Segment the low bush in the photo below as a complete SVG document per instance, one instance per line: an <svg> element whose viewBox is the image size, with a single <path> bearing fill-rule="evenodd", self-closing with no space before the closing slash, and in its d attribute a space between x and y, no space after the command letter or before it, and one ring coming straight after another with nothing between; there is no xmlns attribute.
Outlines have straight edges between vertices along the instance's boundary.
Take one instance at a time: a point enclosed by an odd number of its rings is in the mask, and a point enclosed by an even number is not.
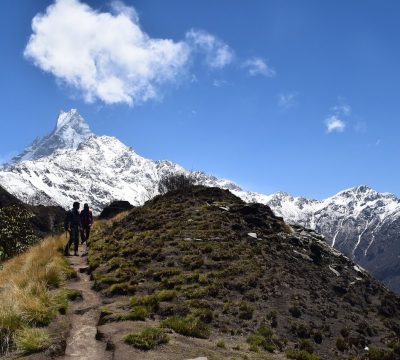
<svg viewBox="0 0 400 360"><path fill-rule="evenodd" d="M165 194L169 192L187 188L191 187L195 185L195 180L191 175L187 175L187 174L182 173L180 174L173 174L164 177L160 180L158 188L160 194Z"/></svg>
<svg viewBox="0 0 400 360"><path fill-rule="evenodd" d="M15 341L17 349L18 350L24 353L32 353L40 351L48 347L49 343L50 336L46 329L40 328L30 328L26 327L16 332Z"/></svg>
<svg viewBox="0 0 400 360"><path fill-rule="evenodd" d="M38 241L38 237L35 235L30 219L35 216L21 205L12 205L14 206L5 207L0 209L0 261L22 253L25 251L36 242Z"/></svg>
<svg viewBox="0 0 400 360"><path fill-rule="evenodd" d="M249 345L249 351L259 352L261 348L262 349L271 352L273 352L276 348L281 346L279 339L274 335L272 330L267 326L263 325L257 330L256 334L250 336L245 340Z"/></svg>
<svg viewBox="0 0 400 360"><path fill-rule="evenodd" d="M314 349L310 341L305 339L302 339L299 345L299 349L302 350L306 351L312 354L314 351Z"/></svg>
<svg viewBox="0 0 400 360"><path fill-rule="evenodd" d="M263 336L259 335L250 335L246 340L246 341L249 345L249 349L250 351L259 352L261 347L265 341L265 339Z"/></svg>
<svg viewBox="0 0 400 360"><path fill-rule="evenodd" d="M219 340L218 342L217 340L216 346L220 348L224 348L222 349L226 348L226 346L224 340Z"/></svg>
<svg viewBox="0 0 400 360"><path fill-rule="evenodd" d="M134 306L130 314L129 313L129 318L130 320L139 321L143 321L151 315L153 314L153 311L147 306L137 305L139 306Z"/></svg>
<svg viewBox="0 0 400 360"><path fill-rule="evenodd" d="M154 349L157 345L165 344L169 342L169 338L165 331L161 329L155 328L148 328L139 333L135 333L127 335L124 339L124 342L133 346L141 350L149 350Z"/></svg>
<svg viewBox="0 0 400 360"><path fill-rule="evenodd" d="M161 326L164 327L169 328L182 335L193 337L207 339L210 335L210 331L207 326L199 319L193 316L189 316L184 317L178 316L174 316L161 321Z"/></svg>

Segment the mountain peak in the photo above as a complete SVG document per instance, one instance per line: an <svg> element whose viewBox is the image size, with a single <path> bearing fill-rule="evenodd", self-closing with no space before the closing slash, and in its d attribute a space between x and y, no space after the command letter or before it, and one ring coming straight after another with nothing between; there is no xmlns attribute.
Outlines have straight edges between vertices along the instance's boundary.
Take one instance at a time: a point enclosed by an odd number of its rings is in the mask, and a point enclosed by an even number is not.
<svg viewBox="0 0 400 360"><path fill-rule="evenodd" d="M58 116L54 130L49 134L41 138L38 138L21 153L10 161L8 165L15 165L23 161L30 160L34 160L51 155L53 153L58 150L69 149L75 149L85 140L94 135L90 129L89 125L79 113L77 109L72 109L66 112L61 110Z"/></svg>
<svg viewBox="0 0 400 360"><path fill-rule="evenodd" d="M82 118L77 109L70 109L70 110L66 112L62 110L60 111L57 119L56 128L60 128L66 125L68 125L74 122L79 122L87 124L83 118Z"/></svg>

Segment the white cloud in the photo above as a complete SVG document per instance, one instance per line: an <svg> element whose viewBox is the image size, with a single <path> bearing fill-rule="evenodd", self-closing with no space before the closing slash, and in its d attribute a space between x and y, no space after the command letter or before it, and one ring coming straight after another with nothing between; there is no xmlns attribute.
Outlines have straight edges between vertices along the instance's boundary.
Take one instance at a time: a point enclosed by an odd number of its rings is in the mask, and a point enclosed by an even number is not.
<svg viewBox="0 0 400 360"><path fill-rule="evenodd" d="M212 84L213 86L218 88L223 87L228 85L228 82L224 80L222 80L214 79Z"/></svg>
<svg viewBox="0 0 400 360"><path fill-rule="evenodd" d="M278 106L283 109L288 109L294 107L296 104L296 99L298 95L297 93L286 93L288 94L280 93L282 94L278 94Z"/></svg>
<svg viewBox="0 0 400 360"><path fill-rule="evenodd" d="M339 115L340 114L345 116L349 116L351 113L351 108L348 104L342 103L340 104L335 106L331 109L334 113Z"/></svg>
<svg viewBox="0 0 400 360"><path fill-rule="evenodd" d="M268 77L273 77L276 75L276 71L267 64L266 61L261 58L257 57L254 57L243 62L242 67L247 69L249 73L251 76L262 75Z"/></svg>
<svg viewBox="0 0 400 360"><path fill-rule="evenodd" d="M56 0L54 4L48 7L44 14L37 14L32 21L33 32L23 54L43 70L52 74L64 83L80 91L88 103L99 99L107 104L120 103L136 104L157 97L161 86L174 81L185 72L191 51L186 41L178 42L168 39L152 39L140 27L136 11L120 2L113 2L112 13L98 12L77 0Z"/></svg>
<svg viewBox="0 0 400 360"><path fill-rule="evenodd" d="M327 130L328 133L337 132L343 132L345 129L346 125L345 121L342 120L335 115L331 115L333 116L328 117L325 122Z"/></svg>
<svg viewBox="0 0 400 360"><path fill-rule="evenodd" d="M124 103L135 105L161 96L163 87L168 84L175 83L184 78L194 83L198 79L190 73L193 57L204 56L206 65L215 70L221 69L233 63L235 59L235 53L231 47L215 36L203 30L189 30L181 41L167 39L151 38L141 27L138 14L134 8L126 5L121 1L111 1L110 12L101 12L78 0L55 0L44 12L37 14L32 21L32 32L23 55L42 70L55 76L56 81L75 90L89 103L99 100L107 104ZM252 58L241 65L252 75L274 76L275 72L260 58Z"/></svg>
<svg viewBox="0 0 400 360"><path fill-rule="evenodd" d="M192 29L186 33L186 40L189 45L193 50L205 53L206 57L206 61L208 65L212 68L222 68L232 63L234 56L234 51L226 44L217 38L213 35L203 30L196 30Z"/></svg>

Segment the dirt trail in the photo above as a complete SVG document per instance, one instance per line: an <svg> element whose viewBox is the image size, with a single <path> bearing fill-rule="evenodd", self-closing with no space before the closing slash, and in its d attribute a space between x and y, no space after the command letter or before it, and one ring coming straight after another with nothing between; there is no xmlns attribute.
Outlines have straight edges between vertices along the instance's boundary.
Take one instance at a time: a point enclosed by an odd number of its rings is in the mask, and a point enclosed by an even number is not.
<svg viewBox="0 0 400 360"><path fill-rule="evenodd" d="M61 360L71 360L75 359L86 360L105 360L112 359L112 354L106 351L106 344L96 339L97 326L100 314L101 300L98 294L92 288L92 283L88 274L83 270L87 269L87 257L82 257L83 250L86 250L84 246L79 252L79 256L72 256L68 258L72 265L78 274L78 279L70 283L68 287L81 291L83 300L73 303L70 316L72 325L66 348L65 355L59 358Z"/></svg>

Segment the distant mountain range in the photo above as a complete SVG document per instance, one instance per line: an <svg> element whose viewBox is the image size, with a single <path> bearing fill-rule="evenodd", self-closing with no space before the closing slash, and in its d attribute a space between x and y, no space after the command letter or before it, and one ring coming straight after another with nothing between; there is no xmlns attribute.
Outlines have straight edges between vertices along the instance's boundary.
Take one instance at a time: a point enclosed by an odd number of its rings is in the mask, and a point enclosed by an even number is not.
<svg viewBox="0 0 400 360"><path fill-rule="evenodd" d="M29 204L58 205L68 209L75 200L89 203L97 214L108 204L115 200L126 200L135 205L140 205L158 194L158 182L164 176L179 172L189 173L182 166L166 160L156 161L144 158L114 137L94 135L76 109L59 113L55 129L48 135L43 138L38 138L19 155L14 158L0 170L0 185L19 199ZM247 202L257 202L269 205L277 215L282 216L288 223L299 224L317 231L325 236L327 242L364 267L394 290L400 293L400 200L390 193L379 193L366 186L361 186L345 190L325 200L315 200L299 197L294 197L286 193L279 193L268 195L245 191L231 181L219 179L201 172L192 173L200 184L228 189Z"/></svg>

